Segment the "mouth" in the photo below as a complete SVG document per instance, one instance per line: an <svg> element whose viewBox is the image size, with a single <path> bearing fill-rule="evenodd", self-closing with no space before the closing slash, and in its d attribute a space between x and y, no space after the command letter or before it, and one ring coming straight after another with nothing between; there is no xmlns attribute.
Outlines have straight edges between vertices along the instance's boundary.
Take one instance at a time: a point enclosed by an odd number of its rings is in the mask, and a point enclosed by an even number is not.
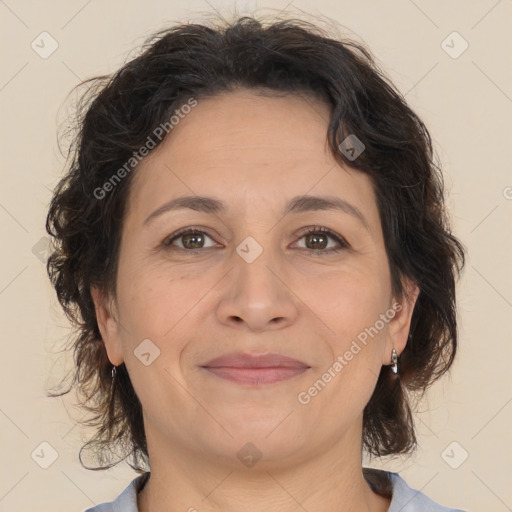
<svg viewBox="0 0 512 512"><path fill-rule="evenodd" d="M219 357L200 367L218 377L238 384L251 385L270 384L288 380L301 374L308 370L310 366L300 361L284 356L277 354L269 354L256 356L248 354L237 353Z"/></svg>

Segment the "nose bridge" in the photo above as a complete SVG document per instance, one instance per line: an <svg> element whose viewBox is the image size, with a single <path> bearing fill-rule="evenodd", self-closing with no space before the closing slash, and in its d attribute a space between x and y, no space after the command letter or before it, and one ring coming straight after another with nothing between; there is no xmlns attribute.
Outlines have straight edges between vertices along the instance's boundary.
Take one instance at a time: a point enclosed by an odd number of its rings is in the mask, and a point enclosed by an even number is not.
<svg viewBox="0 0 512 512"><path fill-rule="evenodd" d="M278 293L279 285L275 282L279 280L276 276L280 268L278 252L273 248L270 235L265 233L265 236L257 235L262 244L254 236L249 236L240 242L236 248L236 256L233 257L233 263L235 267L236 281L246 286L250 286L253 292L257 291L261 289L268 295Z"/></svg>
<svg viewBox="0 0 512 512"><path fill-rule="evenodd" d="M238 325L242 323L252 330L261 330L276 325L284 325L293 321L297 313L296 304L293 294L287 286L285 273L278 254L279 248L272 247L271 241L272 235L262 229L260 234L246 237L237 245L232 257L232 270L229 274L228 285L220 299L217 311L221 322Z"/></svg>

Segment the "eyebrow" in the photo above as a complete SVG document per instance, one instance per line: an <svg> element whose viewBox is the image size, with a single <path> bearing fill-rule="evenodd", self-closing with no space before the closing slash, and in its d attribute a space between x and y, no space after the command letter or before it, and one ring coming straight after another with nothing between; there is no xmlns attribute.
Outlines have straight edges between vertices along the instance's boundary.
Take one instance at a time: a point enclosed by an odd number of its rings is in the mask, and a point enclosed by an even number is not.
<svg viewBox="0 0 512 512"><path fill-rule="evenodd" d="M282 215L297 214L311 211L332 210L342 211L354 217L360 221L369 232L370 230L369 225L364 216L358 208L350 203L340 198L332 196L319 196L304 195L293 197L285 206ZM161 215L168 212L183 209L187 209L212 214L218 214L225 213L228 209L227 205L222 201L214 198L195 195L197 196L184 196L173 199L165 203L150 214L145 220L143 225L148 224L152 220Z"/></svg>

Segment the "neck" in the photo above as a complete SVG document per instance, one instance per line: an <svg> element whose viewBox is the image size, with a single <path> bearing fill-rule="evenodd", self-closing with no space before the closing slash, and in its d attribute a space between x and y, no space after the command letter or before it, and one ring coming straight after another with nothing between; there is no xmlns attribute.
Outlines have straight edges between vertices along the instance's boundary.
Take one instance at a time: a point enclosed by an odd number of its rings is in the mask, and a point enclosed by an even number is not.
<svg viewBox="0 0 512 512"><path fill-rule="evenodd" d="M248 512L256 510L291 512L299 510L322 510L326 512L384 512L389 509L390 499L379 495L370 488L363 475L362 466L361 441L356 430L347 432L337 445L331 445L321 452L309 455L302 460L295 459L293 464L263 464L263 458L250 468L243 467L236 458L231 464L230 459L217 458L209 459L203 452L184 449L177 444L162 451L163 440L158 438L157 433L146 430L151 468L151 476L138 496L138 512L147 512L156 510L202 512Z"/></svg>

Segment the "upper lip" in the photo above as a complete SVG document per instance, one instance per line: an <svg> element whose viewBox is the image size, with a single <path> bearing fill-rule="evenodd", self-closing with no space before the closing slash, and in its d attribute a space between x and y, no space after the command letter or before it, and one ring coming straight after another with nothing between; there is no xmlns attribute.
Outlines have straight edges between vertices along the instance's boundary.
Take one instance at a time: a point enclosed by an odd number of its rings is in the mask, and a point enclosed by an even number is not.
<svg viewBox="0 0 512 512"><path fill-rule="evenodd" d="M201 367L223 367L246 368L268 368L275 367L298 368L309 368L309 365L298 360L282 355L274 353L270 353L262 355L243 353L231 353L212 359Z"/></svg>

